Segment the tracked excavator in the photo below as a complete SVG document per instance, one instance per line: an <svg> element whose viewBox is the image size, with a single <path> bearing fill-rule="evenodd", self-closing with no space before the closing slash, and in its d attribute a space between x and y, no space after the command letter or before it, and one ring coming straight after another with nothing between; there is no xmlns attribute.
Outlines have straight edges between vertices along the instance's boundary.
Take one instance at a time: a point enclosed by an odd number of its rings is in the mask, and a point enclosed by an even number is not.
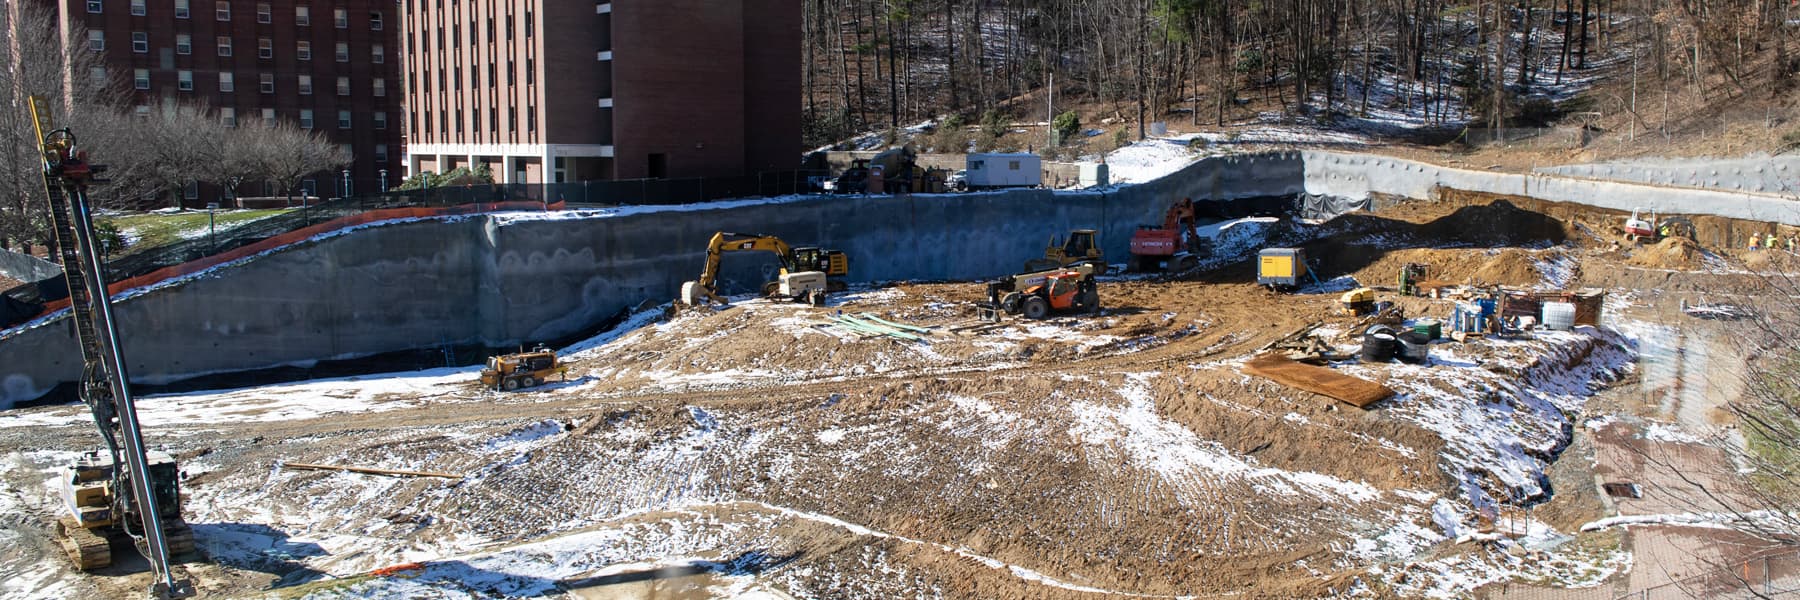
<svg viewBox="0 0 1800 600"><path fill-rule="evenodd" d="M777 280L764 284L762 292L765 296L788 298L813 304L822 304L825 293L847 290L847 285L840 278L848 274L848 258L844 252L813 247L792 247L776 236L717 232L708 244L706 262L699 280L683 282L679 298L683 304L694 305L713 303L725 304L726 300L717 292L716 283L722 255L728 252L770 252L778 257L781 267Z"/></svg>
<svg viewBox="0 0 1800 600"><path fill-rule="evenodd" d="M105 167L89 164L69 128L55 129L47 102L37 95L28 98L34 128L41 143L41 159L56 252L61 261L68 286L72 321L84 362L84 374L77 391L98 425L105 448L84 453L63 474L58 485L69 512L57 521L58 540L79 570L100 569L112 565L111 540L128 537L148 560L155 576L149 595L156 598L182 598L194 595L193 585L171 569L172 557L195 552L193 533L182 517L178 464L170 455L146 450L129 383L125 359L94 233L88 190Z"/></svg>
<svg viewBox="0 0 1800 600"><path fill-rule="evenodd" d="M1173 204L1166 212L1161 228L1151 225L1140 226L1130 241L1131 258L1128 263L1128 272L1184 272L1198 267L1201 259L1211 254L1211 239L1198 235L1196 228L1196 205L1191 199L1185 198Z"/></svg>

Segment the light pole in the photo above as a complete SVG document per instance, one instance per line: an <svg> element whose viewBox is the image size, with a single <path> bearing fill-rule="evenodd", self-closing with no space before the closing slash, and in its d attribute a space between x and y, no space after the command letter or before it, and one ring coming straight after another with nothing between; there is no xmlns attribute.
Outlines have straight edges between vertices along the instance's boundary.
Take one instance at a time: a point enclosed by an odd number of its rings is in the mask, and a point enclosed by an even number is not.
<svg viewBox="0 0 1800 600"><path fill-rule="evenodd" d="M343 187L343 196L346 200L352 195L350 171L349 169L342 169Z"/></svg>
<svg viewBox="0 0 1800 600"><path fill-rule="evenodd" d="M216 238L215 211L220 205L216 202L212 202L207 204L209 224L209 253L216 253Z"/></svg>
<svg viewBox="0 0 1800 600"><path fill-rule="evenodd" d="M385 169L379 169L380 187L380 192L384 194L388 191L387 183L387 177L388 171Z"/></svg>

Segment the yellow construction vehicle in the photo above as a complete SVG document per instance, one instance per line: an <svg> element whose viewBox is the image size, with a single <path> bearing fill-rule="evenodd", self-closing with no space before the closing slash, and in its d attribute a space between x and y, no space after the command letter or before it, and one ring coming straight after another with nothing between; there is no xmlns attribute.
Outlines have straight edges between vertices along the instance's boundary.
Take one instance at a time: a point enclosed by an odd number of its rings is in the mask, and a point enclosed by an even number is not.
<svg viewBox="0 0 1800 600"><path fill-rule="evenodd" d="M567 366L561 363L555 353L547 348L541 346L532 351L489 357L486 368L480 373L480 381L484 387L496 390L512 391L536 386L546 382L550 375L557 375L566 378Z"/></svg>
<svg viewBox="0 0 1800 600"><path fill-rule="evenodd" d="M781 263L778 280L764 284L762 291L765 296L782 297L819 304L826 293L845 290L847 286L840 278L848 274L848 257L843 251L806 247L794 248L775 236L717 232L708 244L706 264L699 279L682 283L679 300L684 304L697 305L713 302L724 304L726 300L717 293L716 283L722 255L727 252L759 251L776 254Z"/></svg>
<svg viewBox="0 0 1800 600"><path fill-rule="evenodd" d="M1070 232L1065 242L1053 235L1050 239L1043 257L1029 260L1024 264L1024 272L1035 272L1067 267L1079 264L1092 264L1095 276L1104 275L1107 269L1097 238L1097 231L1092 229L1078 229Z"/></svg>

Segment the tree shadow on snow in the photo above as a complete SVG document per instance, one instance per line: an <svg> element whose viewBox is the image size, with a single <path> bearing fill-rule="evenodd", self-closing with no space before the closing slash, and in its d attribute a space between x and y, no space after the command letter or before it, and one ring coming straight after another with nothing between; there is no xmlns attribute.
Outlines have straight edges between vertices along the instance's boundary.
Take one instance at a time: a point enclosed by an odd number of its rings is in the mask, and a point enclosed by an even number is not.
<svg viewBox="0 0 1800 600"><path fill-rule="evenodd" d="M711 573L730 576L755 576L781 567L798 559L803 553L798 551L784 555L773 555L761 550L746 551L727 561L694 560L684 565L677 565L562 581L558 584L564 589L575 589L599 587L654 580L678 578Z"/></svg>

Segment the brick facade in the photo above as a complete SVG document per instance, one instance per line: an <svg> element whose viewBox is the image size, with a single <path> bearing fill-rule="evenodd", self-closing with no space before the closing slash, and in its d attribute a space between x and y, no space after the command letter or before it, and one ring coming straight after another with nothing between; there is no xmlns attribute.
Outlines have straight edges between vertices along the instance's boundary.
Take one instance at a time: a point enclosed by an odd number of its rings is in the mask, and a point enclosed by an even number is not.
<svg viewBox="0 0 1800 600"><path fill-rule="evenodd" d="M56 0L64 27L79 26L102 38L110 77L133 88L138 111L169 104L201 105L222 118L234 115L237 122L253 122L271 111L276 119L303 125L304 111L311 111L311 126L336 143L349 145L353 159L350 168L353 192L365 194L379 187L381 169L388 171L387 184L396 185L403 177L402 85L399 80L399 21L395 3L379 0ZM342 175L322 174L314 180L318 196L340 195ZM191 206L212 200L204 197L184 201ZM262 190L245 189L243 195L262 195ZM301 86L310 77L310 94ZM273 87L263 87L265 76Z"/></svg>
<svg viewBox="0 0 1800 600"><path fill-rule="evenodd" d="M790 0L621 0L602 2L558 0L401 0L409 173L475 163L503 166L494 175L499 181L526 183L638 178L736 175L795 167L800 155L800 6Z"/></svg>

